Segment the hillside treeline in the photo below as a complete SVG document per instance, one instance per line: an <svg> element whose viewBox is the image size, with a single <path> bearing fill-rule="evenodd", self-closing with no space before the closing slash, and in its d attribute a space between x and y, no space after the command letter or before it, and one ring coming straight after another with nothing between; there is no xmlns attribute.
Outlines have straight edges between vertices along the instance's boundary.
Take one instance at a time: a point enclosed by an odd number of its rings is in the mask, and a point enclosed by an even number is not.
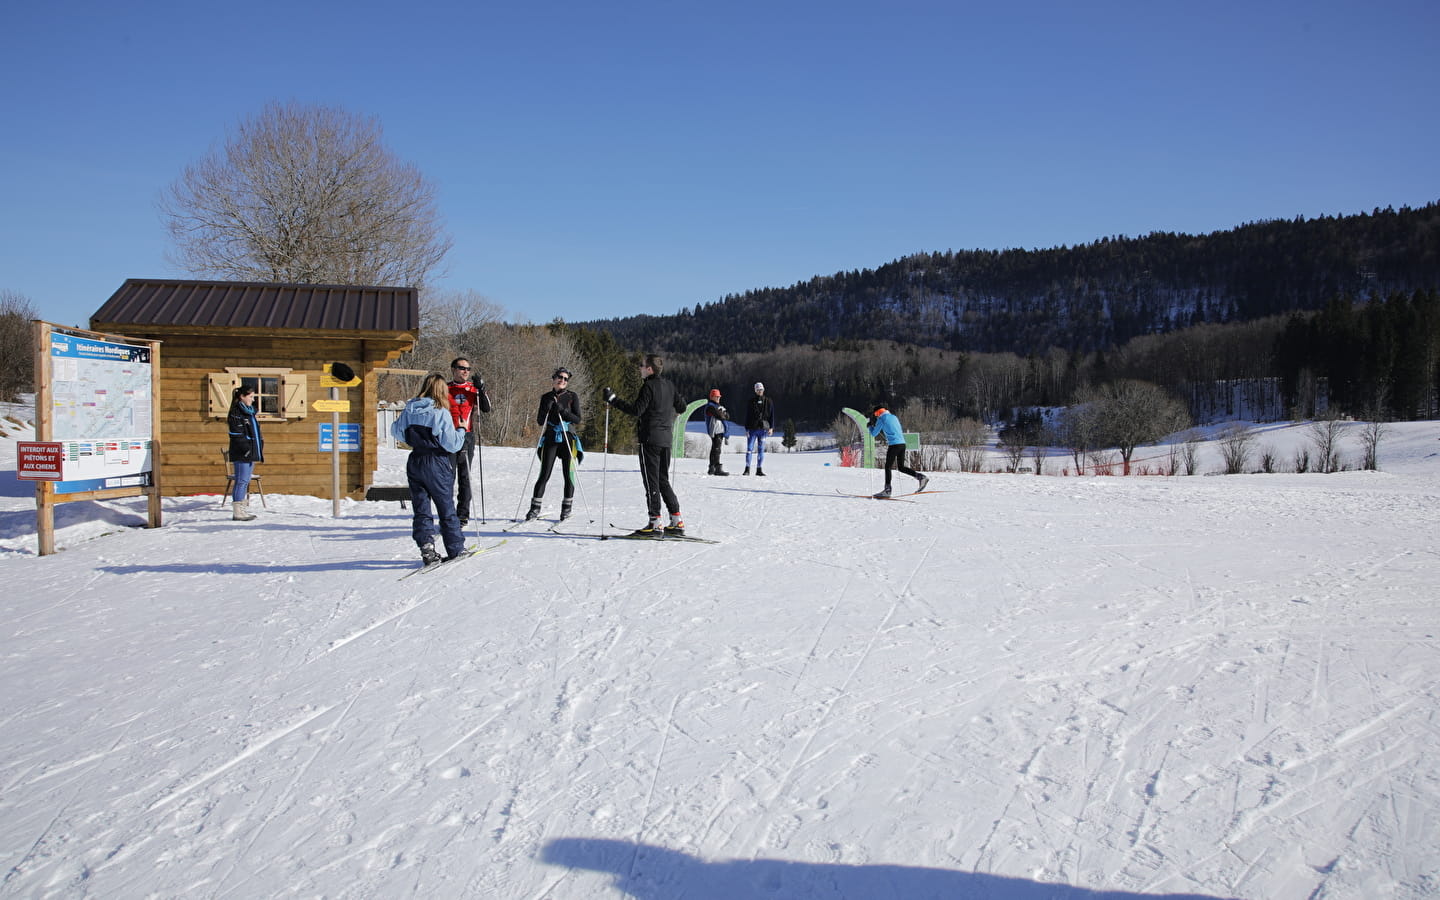
<svg viewBox="0 0 1440 900"><path fill-rule="evenodd" d="M790 345L812 346L835 341L878 340L949 350L1044 355L1053 347L1073 353L1109 349L1140 337L1198 325L1240 323L1291 312L1319 310L1330 298L1428 289L1440 283L1440 204L1377 210L1368 214L1259 222L1201 236L1159 232L1136 238L1105 238L1085 245L1038 250L979 250L911 255L879 267L819 277L789 287L754 290L665 316L645 315L581 323L613 334L621 345L670 353L759 353Z"/></svg>
<svg viewBox="0 0 1440 900"><path fill-rule="evenodd" d="M1185 405L1192 420L1340 415L1391 420L1440 416L1440 291L1432 290L1333 298L1320 312L1297 312L1230 324L1206 323L1134 339L1106 350L1070 350L1053 346L1042 354L980 353L873 340L829 340L813 346L786 346L771 351L722 354L666 353L668 375L687 399L699 399L716 387L738 419L757 381L776 404L778 424L793 422L800 431L827 430L843 407L869 412L870 404L883 403L898 411L924 409L927 419L1008 421L1017 408L1069 406L1111 385L1137 381L1154 385ZM606 385L631 398L640 386L634 363L641 350L623 348L609 332L556 322L545 326L504 324L495 309L436 306L427 308L429 325L418 347L396 366L443 372L453 356L468 355L487 379L495 410L483 423L486 443L524 446L536 440L535 411L554 368L563 364L575 374L570 386L582 397L586 418L580 431L588 447L603 443L605 407L598 394ZM611 412L611 447L623 452L633 448L633 422L623 414ZM410 376L385 384L387 400L408 396L418 379ZM1266 397L1268 415L1257 414L1255 404L1227 402L1248 395ZM1214 403L1218 384L1227 400Z"/></svg>
<svg viewBox="0 0 1440 900"><path fill-rule="evenodd" d="M752 384L763 381L781 419L793 418L802 430L825 426L843 406L868 411L865 405L883 401L896 409L917 401L951 410L955 416L997 421L1017 407L1067 405L1088 389L1128 379L1153 383L1188 405L1195 420L1247 414L1244 409L1215 409L1200 402L1214 384L1275 384L1280 395L1274 414L1300 418L1326 413L1388 419L1430 418L1440 414L1440 292L1429 290L1370 297L1364 301L1335 298L1320 313L1296 313L1231 324L1201 324L1162 334L1140 336L1106 351L1074 351L1053 347L1041 354L973 353L881 341L832 340L813 347L788 346L765 353L669 355L669 374L685 396L700 397L711 388L720 388L730 406L737 407L753 393Z"/></svg>

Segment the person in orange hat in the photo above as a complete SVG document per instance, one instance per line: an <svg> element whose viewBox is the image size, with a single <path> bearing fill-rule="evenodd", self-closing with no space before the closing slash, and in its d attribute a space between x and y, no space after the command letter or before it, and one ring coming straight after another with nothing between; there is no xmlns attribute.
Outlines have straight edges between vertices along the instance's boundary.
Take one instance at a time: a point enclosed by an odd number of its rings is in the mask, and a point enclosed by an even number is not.
<svg viewBox="0 0 1440 900"><path fill-rule="evenodd" d="M720 402L722 395L720 389L711 389L705 409L705 424L712 443L707 474L717 476L726 476L730 474L724 470L720 461L721 448L726 438L726 423L730 418L726 409Z"/></svg>
<svg viewBox="0 0 1440 900"><path fill-rule="evenodd" d="M904 438L903 428L898 418L881 403L876 403L874 407L868 433L875 437L883 437L887 444L884 472L885 484L883 490L872 496L878 499L887 499L891 497L892 489L892 470L897 469L902 473L918 479L917 493L925 490L929 480L927 476L910 468L905 465L906 446Z"/></svg>

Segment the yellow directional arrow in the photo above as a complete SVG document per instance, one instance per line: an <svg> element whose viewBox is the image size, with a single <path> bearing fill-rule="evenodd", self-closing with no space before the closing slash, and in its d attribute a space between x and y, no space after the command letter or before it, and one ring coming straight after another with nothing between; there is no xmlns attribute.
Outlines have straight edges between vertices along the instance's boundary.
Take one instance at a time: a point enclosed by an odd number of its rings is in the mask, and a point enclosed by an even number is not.
<svg viewBox="0 0 1440 900"><path fill-rule="evenodd" d="M350 412L350 400L333 400L321 399L315 401L312 405L315 410L321 412Z"/></svg>

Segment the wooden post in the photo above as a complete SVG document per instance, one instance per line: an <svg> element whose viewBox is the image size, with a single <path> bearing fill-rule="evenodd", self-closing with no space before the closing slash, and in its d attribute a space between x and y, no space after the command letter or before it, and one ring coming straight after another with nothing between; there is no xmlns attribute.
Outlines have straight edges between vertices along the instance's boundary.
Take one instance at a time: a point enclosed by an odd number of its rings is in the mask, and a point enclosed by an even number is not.
<svg viewBox="0 0 1440 900"><path fill-rule="evenodd" d="M340 444L340 415L338 410L332 410L332 505L333 517L338 518L341 514ZM329 390L329 396L332 401L339 401L339 388L332 386Z"/></svg>
<svg viewBox="0 0 1440 900"><path fill-rule="evenodd" d="M38 441L50 441L52 434L53 392L49 376L51 325L46 322L34 319L34 382L36 386L35 434ZM52 555L55 551L54 524L54 491L52 483L43 481L36 484L38 556Z"/></svg>

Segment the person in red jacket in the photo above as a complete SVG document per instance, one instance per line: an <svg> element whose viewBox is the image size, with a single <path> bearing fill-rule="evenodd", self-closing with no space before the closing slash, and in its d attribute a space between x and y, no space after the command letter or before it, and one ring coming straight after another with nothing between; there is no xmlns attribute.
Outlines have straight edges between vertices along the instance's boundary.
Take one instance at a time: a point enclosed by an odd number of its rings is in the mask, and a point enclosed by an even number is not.
<svg viewBox="0 0 1440 900"><path fill-rule="evenodd" d="M473 372L470 361L463 356L452 361L451 367L452 377L447 386L451 406L450 411L455 428L464 432L464 442L461 449L454 454L455 479L458 489L456 508L461 526L466 525L470 516L472 489L470 473L471 461L475 454L479 423L475 418L475 412L490 414L492 407L484 388L484 380L479 374Z"/></svg>

